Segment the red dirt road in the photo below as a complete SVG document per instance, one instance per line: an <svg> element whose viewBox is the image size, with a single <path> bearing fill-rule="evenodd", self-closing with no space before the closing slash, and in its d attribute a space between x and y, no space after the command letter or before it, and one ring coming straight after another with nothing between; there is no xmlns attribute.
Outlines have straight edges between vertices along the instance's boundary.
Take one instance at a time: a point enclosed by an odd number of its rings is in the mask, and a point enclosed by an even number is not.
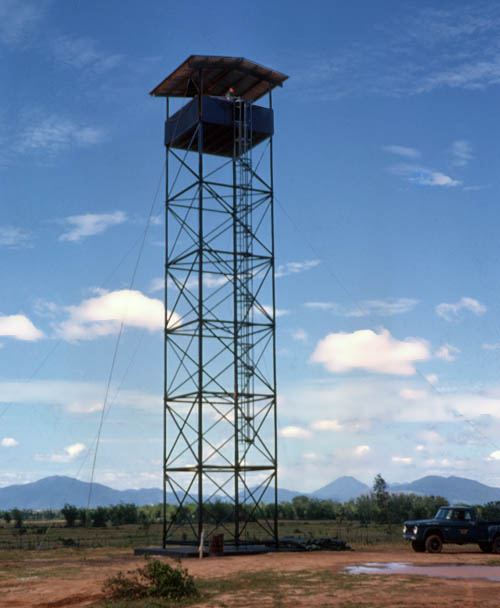
<svg viewBox="0 0 500 608"><path fill-rule="evenodd" d="M439 555L417 554L408 550L380 550L373 551L288 553L183 560L183 564L195 577L230 580L232 575L262 571L289 573L296 571L307 571L318 574L318 584L305 590L297 589L292 584L284 585L279 606L364 606L368 607L395 606L409 608L425 606L470 608L478 606L491 608L500 606L500 582L478 579L465 580L394 574L362 576L343 574L340 586L338 577L329 585L328 574L342 573L345 566L368 563L407 562L423 566L453 564L483 565L492 564L500 566L500 556L485 555L479 552L459 552L451 548ZM104 579L121 571L133 570L144 565L144 558L133 556L131 550L102 550L56 552L51 557L51 552L17 554L10 559L8 553L0 554L0 608L56 608L90 606L102 598L101 589ZM272 595L239 590L235 588L222 596L210 599L209 606L257 606L261 608L278 605Z"/></svg>

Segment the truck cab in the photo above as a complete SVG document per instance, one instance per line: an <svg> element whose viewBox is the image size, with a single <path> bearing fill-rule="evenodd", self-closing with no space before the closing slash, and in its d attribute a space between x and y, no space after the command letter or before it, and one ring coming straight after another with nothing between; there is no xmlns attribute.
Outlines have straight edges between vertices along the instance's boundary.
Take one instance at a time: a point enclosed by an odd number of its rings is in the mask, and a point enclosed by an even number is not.
<svg viewBox="0 0 500 608"><path fill-rule="evenodd" d="M403 537L411 542L412 548L418 552L428 551L435 553L440 552L444 543L462 544L477 543L484 552L500 552L500 522L491 522L478 520L476 509L472 507L440 507L433 519L425 520L405 521L403 527Z"/></svg>

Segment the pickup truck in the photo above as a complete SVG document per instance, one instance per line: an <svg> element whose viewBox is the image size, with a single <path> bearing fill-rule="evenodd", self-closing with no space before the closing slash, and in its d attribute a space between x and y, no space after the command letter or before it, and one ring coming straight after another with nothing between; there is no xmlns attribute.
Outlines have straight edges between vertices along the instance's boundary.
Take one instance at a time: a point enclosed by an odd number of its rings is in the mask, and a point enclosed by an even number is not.
<svg viewBox="0 0 500 608"><path fill-rule="evenodd" d="M409 521L404 522L403 529L403 538L411 542L412 548L417 552L440 553L444 543L462 544L477 543L482 551L490 553L500 553L500 521L486 521L477 519L476 509L469 507L440 507L433 519Z"/></svg>

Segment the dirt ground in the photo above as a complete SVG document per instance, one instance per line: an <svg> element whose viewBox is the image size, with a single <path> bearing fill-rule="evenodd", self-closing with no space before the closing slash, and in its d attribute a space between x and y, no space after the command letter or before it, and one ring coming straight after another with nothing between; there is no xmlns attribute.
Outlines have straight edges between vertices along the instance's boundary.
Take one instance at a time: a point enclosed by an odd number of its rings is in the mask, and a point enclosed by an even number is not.
<svg viewBox="0 0 500 608"><path fill-rule="evenodd" d="M481 579L467 580L396 574L386 575L351 575L344 572L346 566L375 562L380 563L403 562L426 566L451 564L470 565L496 565L500 569L500 556L487 555L475 550L461 551L457 548L448 548L440 555L418 554L408 549L395 550L383 549L346 552L272 553L263 555L185 559L183 564L194 577L213 580L238 581L240 577L264 571L279 574L282 586L284 573L288 575L279 600L271 593L239 589L237 582L234 589L226 583L221 594L194 605L199 606L309 606L370 607L393 606L408 608L425 606L454 607L497 607L500 603L500 582ZM144 557L134 557L131 550L94 549L83 552L71 550L52 552L1 552L0 557L0 608L54 608L90 606L102 599L101 588L104 579L120 571L126 572L144 565ZM293 583L300 570L318 578L315 584L304 589Z"/></svg>

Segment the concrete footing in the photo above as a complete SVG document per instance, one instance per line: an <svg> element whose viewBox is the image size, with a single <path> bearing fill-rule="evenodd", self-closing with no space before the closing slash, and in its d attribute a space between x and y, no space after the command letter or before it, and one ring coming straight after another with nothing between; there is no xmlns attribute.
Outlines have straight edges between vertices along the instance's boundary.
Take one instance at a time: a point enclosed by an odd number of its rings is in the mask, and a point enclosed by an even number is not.
<svg viewBox="0 0 500 608"><path fill-rule="evenodd" d="M191 545L186 545L182 546L174 546L163 548L138 548L134 549L134 555L166 556L171 557L185 559L183 558L199 557L199 551L198 547ZM222 553L210 553L204 549L203 557L218 557L240 555L248 555L266 553L274 551L274 547L268 547L264 545L247 545L243 546L225 545Z"/></svg>

